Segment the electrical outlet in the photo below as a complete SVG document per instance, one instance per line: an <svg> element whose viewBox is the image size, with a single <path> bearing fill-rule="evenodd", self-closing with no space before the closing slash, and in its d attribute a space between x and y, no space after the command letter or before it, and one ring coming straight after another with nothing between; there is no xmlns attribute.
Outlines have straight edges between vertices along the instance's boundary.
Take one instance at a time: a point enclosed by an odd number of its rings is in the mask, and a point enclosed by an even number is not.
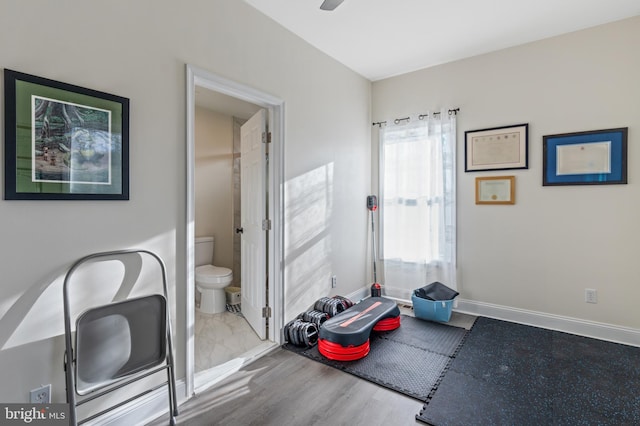
<svg viewBox="0 0 640 426"><path fill-rule="evenodd" d="M39 404L47 404L51 403L51 383L32 390L30 392L30 403Z"/></svg>
<svg viewBox="0 0 640 426"><path fill-rule="evenodd" d="M336 275L333 275L331 278L331 286L332 288L336 288L337 286L337 279Z"/></svg>
<svg viewBox="0 0 640 426"><path fill-rule="evenodd" d="M595 289L587 289L589 288L585 289L585 302L588 303L597 303L597 290Z"/></svg>

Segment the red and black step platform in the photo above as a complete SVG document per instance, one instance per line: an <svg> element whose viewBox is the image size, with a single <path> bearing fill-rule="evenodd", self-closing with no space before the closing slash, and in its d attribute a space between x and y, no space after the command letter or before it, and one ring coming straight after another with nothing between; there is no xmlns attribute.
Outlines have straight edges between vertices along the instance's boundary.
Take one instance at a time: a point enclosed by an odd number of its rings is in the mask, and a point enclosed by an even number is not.
<svg viewBox="0 0 640 426"><path fill-rule="evenodd" d="M394 301L381 297L373 297L366 299L324 322L319 332L318 349L321 354L328 359L342 361L352 361L365 357L369 352L369 338L371 331L387 331L397 329L400 325L400 310Z"/></svg>

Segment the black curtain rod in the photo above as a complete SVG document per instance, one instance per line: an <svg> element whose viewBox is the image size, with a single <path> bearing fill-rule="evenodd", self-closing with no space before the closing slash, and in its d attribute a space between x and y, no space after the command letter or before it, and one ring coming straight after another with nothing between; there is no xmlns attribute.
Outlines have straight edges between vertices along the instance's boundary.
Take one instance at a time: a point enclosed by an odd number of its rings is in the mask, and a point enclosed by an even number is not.
<svg viewBox="0 0 640 426"><path fill-rule="evenodd" d="M406 117L402 118L398 118L394 120L394 124L398 124L403 121L409 121L411 117ZM457 115L457 114L460 110L460 108L457 108L453 109L449 109L448 111L448 115ZM381 121L379 122L373 122L372 124L373 126L378 125L380 128L382 125L386 125L387 121ZM423 119L428 117L428 114L420 114L418 117L419 120L423 120ZM433 112L432 115L437 116L441 114L440 112Z"/></svg>

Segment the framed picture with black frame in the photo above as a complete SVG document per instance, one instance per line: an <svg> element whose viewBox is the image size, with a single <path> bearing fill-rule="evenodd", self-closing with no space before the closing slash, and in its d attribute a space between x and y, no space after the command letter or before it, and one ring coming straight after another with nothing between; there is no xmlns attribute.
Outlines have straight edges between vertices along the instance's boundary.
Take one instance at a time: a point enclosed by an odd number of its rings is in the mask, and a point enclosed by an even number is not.
<svg viewBox="0 0 640 426"><path fill-rule="evenodd" d="M543 186L577 185L627 184L627 141L628 127L599 130L576 132L543 136Z"/></svg>
<svg viewBox="0 0 640 426"><path fill-rule="evenodd" d="M475 130L465 132L465 172L517 169L528 169L528 123L515 125Z"/></svg>
<svg viewBox="0 0 640 426"><path fill-rule="evenodd" d="M19 72L5 69L4 74L5 104L5 167L4 200L129 200L129 99L123 97Z"/></svg>

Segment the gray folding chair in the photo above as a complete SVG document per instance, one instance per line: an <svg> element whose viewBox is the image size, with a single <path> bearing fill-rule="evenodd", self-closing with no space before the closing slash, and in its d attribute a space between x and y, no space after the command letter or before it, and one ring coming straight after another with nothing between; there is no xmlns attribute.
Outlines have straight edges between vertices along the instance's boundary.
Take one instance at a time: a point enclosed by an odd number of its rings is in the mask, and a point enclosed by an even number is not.
<svg viewBox="0 0 640 426"><path fill-rule="evenodd" d="M66 274L63 286L66 352L64 360L67 400L70 406L70 424L75 425L87 422L165 386L168 392L170 424L175 426L178 413L176 395L171 326L167 304L168 290L165 265L161 258L152 252L145 250L122 250L88 255L75 262ZM159 263L162 288L162 294L156 293L120 300L114 300L109 303L89 307L75 317L75 343L71 327L72 313L69 294L73 275L81 265L91 262L120 259L130 255L147 255ZM164 382L137 393L79 421L76 407L95 400L159 372L166 370L167 378Z"/></svg>

